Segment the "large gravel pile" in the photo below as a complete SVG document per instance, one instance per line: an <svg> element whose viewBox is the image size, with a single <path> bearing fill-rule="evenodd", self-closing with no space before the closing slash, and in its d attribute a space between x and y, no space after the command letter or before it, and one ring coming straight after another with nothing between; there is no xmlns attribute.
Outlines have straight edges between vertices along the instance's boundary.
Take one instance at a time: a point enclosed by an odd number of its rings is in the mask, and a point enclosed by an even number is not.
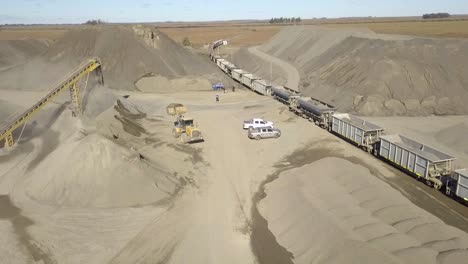
<svg viewBox="0 0 468 264"><path fill-rule="evenodd" d="M42 54L47 51L48 44L46 41L36 40L2 40L0 43L0 71L1 71L13 66L24 63L27 60L35 56Z"/></svg>
<svg viewBox="0 0 468 264"><path fill-rule="evenodd" d="M37 90L50 89L50 84L55 82L89 57L99 57L103 64L104 76L106 83L111 89L126 90L136 90L135 83L144 76L155 75L173 79L186 76L211 74L215 68L206 60L184 48L156 30L152 29L153 34L148 36L138 36L131 27L115 26L106 26L102 27L89 27L71 30L51 46L43 56L14 69L0 73L0 78L4 81L0 85L0 89L31 90Z"/></svg>
<svg viewBox="0 0 468 264"><path fill-rule="evenodd" d="M468 69L465 65L468 58L468 41L455 39L427 39L387 35L379 35L369 32L346 30L325 29L317 27L291 27L285 29L261 48L265 51L292 63L301 71L302 82L300 88L305 95L318 97L331 102L338 106L341 111L348 111L363 115L399 115L464 114L468 113L468 107L465 103L468 99Z"/></svg>

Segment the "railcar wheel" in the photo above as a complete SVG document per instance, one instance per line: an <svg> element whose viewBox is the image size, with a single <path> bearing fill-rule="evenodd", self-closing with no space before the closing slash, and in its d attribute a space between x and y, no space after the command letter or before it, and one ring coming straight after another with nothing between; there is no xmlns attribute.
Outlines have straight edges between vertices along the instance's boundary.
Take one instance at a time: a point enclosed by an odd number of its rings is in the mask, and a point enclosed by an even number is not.
<svg viewBox="0 0 468 264"><path fill-rule="evenodd" d="M433 187L433 183L431 181L427 180L426 179L425 183L427 186L432 187Z"/></svg>
<svg viewBox="0 0 468 264"><path fill-rule="evenodd" d="M450 188L446 186L446 188L445 192L447 196L452 197L452 193Z"/></svg>

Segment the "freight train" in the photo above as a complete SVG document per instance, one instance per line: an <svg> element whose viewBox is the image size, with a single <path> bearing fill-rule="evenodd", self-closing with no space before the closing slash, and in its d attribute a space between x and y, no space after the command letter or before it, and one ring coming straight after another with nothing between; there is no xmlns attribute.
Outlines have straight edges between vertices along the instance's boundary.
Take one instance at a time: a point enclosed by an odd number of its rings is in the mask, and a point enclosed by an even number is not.
<svg viewBox="0 0 468 264"><path fill-rule="evenodd" d="M263 96L270 96L289 107L291 111L325 129L331 133L349 142L397 168L437 189L444 190L447 195L468 205L468 169L453 171L453 163L456 158L411 139L403 135L384 135L384 128L348 113L338 113L335 107L318 99L303 96L297 91L284 86L274 84L246 71L224 59L211 53L210 58L220 69L234 80L249 89Z"/></svg>

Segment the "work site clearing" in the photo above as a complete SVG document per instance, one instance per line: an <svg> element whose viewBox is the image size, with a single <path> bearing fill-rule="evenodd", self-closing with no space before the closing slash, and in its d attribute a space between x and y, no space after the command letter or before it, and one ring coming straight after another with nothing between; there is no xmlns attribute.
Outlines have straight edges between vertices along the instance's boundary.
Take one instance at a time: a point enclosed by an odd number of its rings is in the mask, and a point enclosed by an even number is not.
<svg viewBox="0 0 468 264"><path fill-rule="evenodd" d="M338 130L333 134L332 121L341 116L364 122L366 127L381 127L386 134L401 134L454 158L452 170L468 167L467 69L468 41L461 39L438 39L377 34L366 29L335 29L312 26L287 26L259 46L233 47L226 45L210 50L212 40L200 49L185 47L151 26L113 26L75 27L52 39L32 39L0 40L0 132L5 132L0 151L0 263L376 263L465 263L468 257L468 210L463 200L426 185L418 176L358 148ZM269 120L280 135L272 139L251 140L243 126L244 121L254 119ZM314 120L299 110L303 96L321 99L314 101L342 114L327 116L327 120ZM235 80L230 68L235 66L252 79L263 79L265 94ZM223 83L224 90L212 90L213 85ZM215 61L233 62L224 68Z"/></svg>

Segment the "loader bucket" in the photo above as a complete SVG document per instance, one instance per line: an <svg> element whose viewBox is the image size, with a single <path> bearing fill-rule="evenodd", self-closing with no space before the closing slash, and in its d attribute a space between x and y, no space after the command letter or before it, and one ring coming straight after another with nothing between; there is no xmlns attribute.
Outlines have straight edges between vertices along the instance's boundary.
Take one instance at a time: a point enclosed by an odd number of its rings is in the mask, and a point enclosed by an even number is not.
<svg viewBox="0 0 468 264"><path fill-rule="evenodd" d="M204 140L202 136L200 131L194 130L196 131L192 131L192 135L190 137L188 134L184 134L182 138L183 142L187 144L191 144L195 143L204 142Z"/></svg>
<svg viewBox="0 0 468 264"><path fill-rule="evenodd" d="M204 142L204 139L201 137L197 137L199 138L191 138L187 141L184 143L188 144L192 144L197 143Z"/></svg>

